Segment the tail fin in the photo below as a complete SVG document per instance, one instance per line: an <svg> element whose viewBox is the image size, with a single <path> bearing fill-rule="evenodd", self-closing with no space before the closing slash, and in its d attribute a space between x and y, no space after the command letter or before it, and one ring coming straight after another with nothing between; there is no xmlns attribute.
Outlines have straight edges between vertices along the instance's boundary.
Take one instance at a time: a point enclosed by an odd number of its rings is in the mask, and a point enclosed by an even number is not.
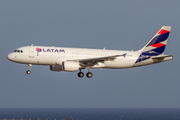
<svg viewBox="0 0 180 120"><path fill-rule="evenodd" d="M138 60L135 62L139 62L150 58L150 57L159 55L164 53L165 48L167 43L168 38L171 28L171 26L162 26L162 27L149 42L140 50L138 51L141 52L141 53Z"/></svg>
<svg viewBox="0 0 180 120"><path fill-rule="evenodd" d="M146 54L152 56L160 55L160 54L164 53L165 48L167 43L168 38L171 28L171 26L162 26L162 27L149 42L140 50L142 52L140 53Z"/></svg>

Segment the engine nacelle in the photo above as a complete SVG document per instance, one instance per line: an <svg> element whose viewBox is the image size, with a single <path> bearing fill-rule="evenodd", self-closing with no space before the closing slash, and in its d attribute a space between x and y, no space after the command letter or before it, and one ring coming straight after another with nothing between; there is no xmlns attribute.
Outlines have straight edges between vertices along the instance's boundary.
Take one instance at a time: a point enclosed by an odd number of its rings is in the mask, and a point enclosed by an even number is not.
<svg viewBox="0 0 180 120"><path fill-rule="evenodd" d="M73 72L74 71L78 71L80 67L79 62L72 62L64 61L63 64L63 70L66 71Z"/></svg>
<svg viewBox="0 0 180 120"><path fill-rule="evenodd" d="M50 70L53 71L63 71L63 70L62 66L56 65L50 65Z"/></svg>

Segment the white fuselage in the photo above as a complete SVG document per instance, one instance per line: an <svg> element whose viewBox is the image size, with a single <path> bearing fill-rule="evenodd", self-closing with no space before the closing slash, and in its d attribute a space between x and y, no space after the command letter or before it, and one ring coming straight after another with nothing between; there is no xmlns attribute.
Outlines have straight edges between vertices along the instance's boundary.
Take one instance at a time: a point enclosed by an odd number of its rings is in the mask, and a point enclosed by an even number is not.
<svg viewBox="0 0 180 120"><path fill-rule="evenodd" d="M103 63L99 63L99 64L92 67L90 68L112 68L116 69L121 68L128 68L133 66L137 60L139 56L140 53L139 52L129 51L109 50L100 49L96 49L76 48L72 48L58 47L54 47L36 46L24 46L26 47L21 47L16 50L22 50L22 52L13 52L8 55L8 59L14 62L26 64L43 65L62 65L62 62L68 60L84 59L91 58L105 57L106 56L118 55L127 54L124 56L120 56L113 60L105 61ZM40 48L40 51L37 50L37 48Z"/></svg>

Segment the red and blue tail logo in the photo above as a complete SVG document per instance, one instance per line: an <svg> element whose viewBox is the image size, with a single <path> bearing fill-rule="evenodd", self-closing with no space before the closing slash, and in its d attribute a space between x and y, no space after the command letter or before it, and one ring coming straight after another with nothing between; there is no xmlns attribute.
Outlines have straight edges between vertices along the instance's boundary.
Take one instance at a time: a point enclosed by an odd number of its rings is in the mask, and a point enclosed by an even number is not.
<svg viewBox="0 0 180 120"><path fill-rule="evenodd" d="M150 57L155 56L162 54L163 54L163 53L165 49L168 38L170 31L171 27L169 26L163 26L155 35L140 51L141 51L141 53L137 61L136 62L136 63L139 62L143 61L150 58Z"/></svg>

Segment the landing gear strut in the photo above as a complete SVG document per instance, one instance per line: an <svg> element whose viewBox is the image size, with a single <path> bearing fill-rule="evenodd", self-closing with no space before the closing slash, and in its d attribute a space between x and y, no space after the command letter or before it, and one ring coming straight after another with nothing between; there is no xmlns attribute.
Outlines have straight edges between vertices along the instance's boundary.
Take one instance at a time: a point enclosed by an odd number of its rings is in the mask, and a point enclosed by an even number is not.
<svg viewBox="0 0 180 120"><path fill-rule="evenodd" d="M90 72L90 67L86 68L88 69L88 73L85 75L89 78L90 78L94 75Z"/></svg>
<svg viewBox="0 0 180 120"><path fill-rule="evenodd" d="M32 73L31 72L30 70L32 65L33 64L28 64L28 69L30 69L25 72L28 74Z"/></svg>

